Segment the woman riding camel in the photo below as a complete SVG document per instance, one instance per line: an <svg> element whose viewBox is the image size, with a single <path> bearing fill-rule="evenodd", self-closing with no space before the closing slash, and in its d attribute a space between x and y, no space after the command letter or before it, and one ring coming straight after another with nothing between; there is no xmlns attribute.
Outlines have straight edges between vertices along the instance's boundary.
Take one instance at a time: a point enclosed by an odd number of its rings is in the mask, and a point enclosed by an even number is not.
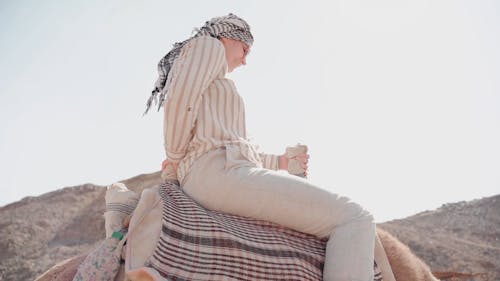
<svg viewBox="0 0 500 281"><path fill-rule="evenodd" d="M324 280L345 281L372 281L373 277L375 226L372 215L360 206L349 199L316 186L305 179L278 171L287 170L289 159L287 154L277 155L258 153L255 146L247 140L244 103L233 81L225 77L227 73L246 63L246 58L254 41L248 23L232 13L206 22L191 38L179 43L161 60L158 66L159 77L148 103L146 112L159 97L158 110L164 105L164 135L167 160L163 161L163 170L166 177L177 178L185 193L207 209L273 222L295 230L328 239L323 276ZM303 169L307 170L308 154L302 153L296 157Z"/></svg>

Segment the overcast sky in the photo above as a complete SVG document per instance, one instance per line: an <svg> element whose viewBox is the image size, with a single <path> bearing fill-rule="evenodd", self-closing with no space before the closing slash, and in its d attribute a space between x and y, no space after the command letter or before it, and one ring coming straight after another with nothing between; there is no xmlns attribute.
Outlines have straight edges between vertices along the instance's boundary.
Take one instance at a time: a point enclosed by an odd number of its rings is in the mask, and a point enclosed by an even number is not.
<svg viewBox="0 0 500 281"><path fill-rule="evenodd" d="M246 19L252 27L255 43L245 66L230 74L245 101L249 133L264 151L281 154L286 146L301 142L310 147L310 180L334 192L350 196L371 211L380 222L436 208L445 203L500 194L500 1L417 0L339 1L61 1L0 0L0 205L66 187L89 182L104 185L140 174L158 171L163 160L162 113L153 112L142 117L146 101L157 76L156 65L174 42L184 40L208 19L232 12Z"/></svg>

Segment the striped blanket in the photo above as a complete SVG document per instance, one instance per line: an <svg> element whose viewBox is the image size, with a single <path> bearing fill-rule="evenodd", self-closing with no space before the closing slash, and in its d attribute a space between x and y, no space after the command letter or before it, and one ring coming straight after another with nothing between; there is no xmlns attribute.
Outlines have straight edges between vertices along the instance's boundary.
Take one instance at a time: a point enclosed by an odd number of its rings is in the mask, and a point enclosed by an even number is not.
<svg viewBox="0 0 500 281"><path fill-rule="evenodd" d="M200 206L185 195L175 182L166 182L159 188L163 203L162 229L159 242L149 264L168 280L322 280L322 271L324 259L326 240L302 233L268 222L207 210ZM381 280L380 273L375 265L375 280Z"/></svg>

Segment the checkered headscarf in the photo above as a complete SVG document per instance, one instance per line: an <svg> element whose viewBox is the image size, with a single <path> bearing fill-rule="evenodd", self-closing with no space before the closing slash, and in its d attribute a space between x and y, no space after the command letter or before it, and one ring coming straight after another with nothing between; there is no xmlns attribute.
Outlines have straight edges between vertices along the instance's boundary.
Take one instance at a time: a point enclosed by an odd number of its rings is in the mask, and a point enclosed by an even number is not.
<svg viewBox="0 0 500 281"><path fill-rule="evenodd" d="M195 35L184 41L175 43L170 51L162 58L158 64L158 71L159 75L152 93L147 102L145 114L147 113L154 100L158 107L158 112L163 105L167 94L167 82L170 70L174 62L178 57L183 46L192 39L201 36L210 36L216 38L224 37L241 41L250 46L253 44L253 37L250 31L250 27L247 22L235 15L230 13L226 16L218 17L212 19L199 29L195 29L196 33ZM160 94L158 103L158 93Z"/></svg>

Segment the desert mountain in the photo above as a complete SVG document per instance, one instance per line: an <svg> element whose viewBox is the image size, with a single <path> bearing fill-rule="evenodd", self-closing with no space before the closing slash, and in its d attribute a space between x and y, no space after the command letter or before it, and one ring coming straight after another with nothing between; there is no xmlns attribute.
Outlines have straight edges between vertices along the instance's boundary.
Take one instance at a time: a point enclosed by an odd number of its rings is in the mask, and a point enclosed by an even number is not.
<svg viewBox="0 0 500 281"><path fill-rule="evenodd" d="M106 187L92 184L86 184L78 186L65 188L36 197L28 197L0 208L0 281L23 280L32 280L59 261L90 250L105 236L103 214L105 207L104 196ZM423 212L407 218L379 224L380 227L388 231L410 247L413 252L427 263L433 271L454 271L468 273L487 273L469 280L500 280L500 195L496 196L465 202L447 204L436 210ZM161 180L158 172L136 176L122 182L136 192L159 184Z"/></svg>
<svg viewBox="0 0 500 281"><path fill-rule="evenodd" d="M445 204L436 210L423 212L409 217L380 224L379 226L388 231L408 246L415 253L429 265L433 271L450 271L472 273L485 273L481 276L470 280L500 280L500 195L470 201Z"/></svg>

